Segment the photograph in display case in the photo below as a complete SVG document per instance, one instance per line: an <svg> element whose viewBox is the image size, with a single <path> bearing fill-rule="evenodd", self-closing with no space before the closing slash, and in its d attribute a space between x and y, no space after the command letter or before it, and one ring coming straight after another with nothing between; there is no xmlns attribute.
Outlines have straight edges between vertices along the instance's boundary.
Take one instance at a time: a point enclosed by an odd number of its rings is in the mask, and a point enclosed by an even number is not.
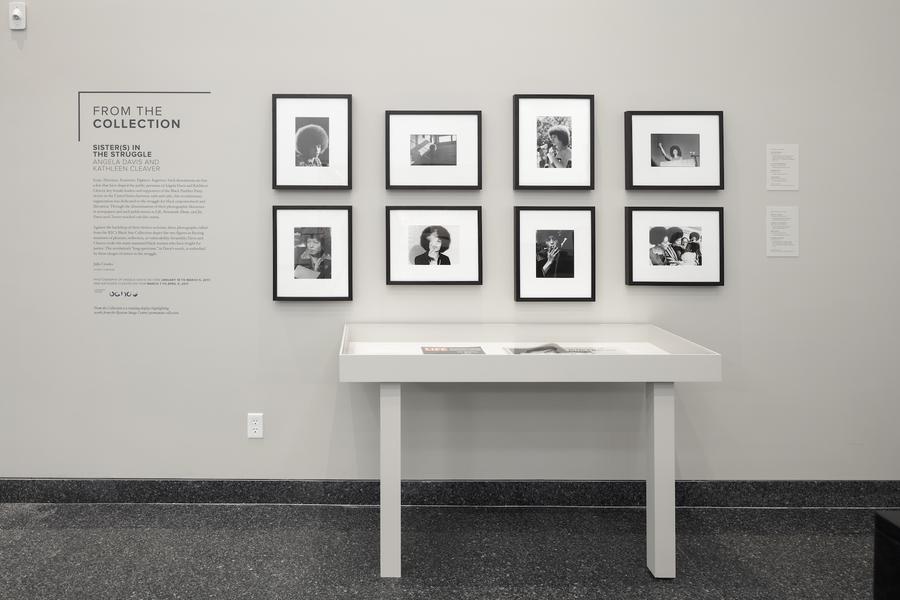
<svg viewBox="0 0 900 600"><path fill-rule="evenodd" d="M481 111L385 111L386 164L386 189L481 189L482 168L481 155Z"/></svg>
<svg viewBox="0 0 900 600"><path fill-rule="evenodd" d="M351 95L292 94L272 94L273 154L273 189L351 189Z"/></svg>
<svg viewBox="0 0 900 600"><path fill-rule="evenodd" d="M352 241L351 206L273 206L273 300L352 300Z"/></svg>
<svg viewBox="0 0 900 600"><path fill-rule="evenodd" d="M630 111L625 113L625 173L626 189L634 190L647 189L665 190L682 189L696 190L705 189L724 189L723 120L722 111Z"/></svg>
<svg viewBox="0 0 900 600"><path fill-rule="evenodd" d="M594 95L534 95L518 94L513 97L513 167L514 189L594 189Z"/></svg>
<svg viewBox="0 0 900 600"><path fill-rule="evenodd" d="M386 235L387 253L386 284L467 284L480 285L482 281L482 258L481 207L475 206L447 207L413 207L387 206L386 211Z"/></svg>
<svg viewBox="0 0 900 600"><path fill-rule="evenodd" d="M515 296L517 301L595 301L595 224L593 207L515 207Z"/></svg>
<svg viewBox="0 0 900 600"><path fill-rule="evenodd" d="M626 207L626 284L631 285L664 285L717 286L724 285L724 252L723 209L719 207L704 208L668 207Z"/></svg>

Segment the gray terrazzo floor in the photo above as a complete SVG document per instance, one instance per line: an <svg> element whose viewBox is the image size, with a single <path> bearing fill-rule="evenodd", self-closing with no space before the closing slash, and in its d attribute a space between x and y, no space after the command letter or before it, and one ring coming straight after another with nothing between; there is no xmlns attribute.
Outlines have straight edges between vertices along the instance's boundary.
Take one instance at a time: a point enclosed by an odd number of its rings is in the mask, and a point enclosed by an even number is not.
<svg viewBox="0 0 900 600"><path fill-rule="evenodd" d="M378 509L370 507L258 505L68 504L0 504L0 596L3 600L58 599L349 598L500 599L614 598L669 599L862 599L871 597L872 511L831 509L678 509L677 580L655 580L645 568L644 511L630 508L479 508L403 507L403 579L383 580L378 577Z"/></svg>

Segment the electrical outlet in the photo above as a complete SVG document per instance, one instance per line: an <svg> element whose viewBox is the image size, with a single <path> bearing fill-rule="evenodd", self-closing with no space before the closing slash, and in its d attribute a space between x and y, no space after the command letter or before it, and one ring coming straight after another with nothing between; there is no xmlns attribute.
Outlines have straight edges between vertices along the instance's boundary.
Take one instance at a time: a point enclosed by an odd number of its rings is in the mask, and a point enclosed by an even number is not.
<svg viewBox="0 0 900 600"><path fill-rule="evenodd" d="M263 438L263 413L247 413L247 438Z"/></svg>
<svg viewBox="0 0 900 600"><path fill-rule="evenodd" d="M27 6L25 2L19 1L12 2L9 2L9 28L12 30L22 30L26 29L27 23Z"/></svg>

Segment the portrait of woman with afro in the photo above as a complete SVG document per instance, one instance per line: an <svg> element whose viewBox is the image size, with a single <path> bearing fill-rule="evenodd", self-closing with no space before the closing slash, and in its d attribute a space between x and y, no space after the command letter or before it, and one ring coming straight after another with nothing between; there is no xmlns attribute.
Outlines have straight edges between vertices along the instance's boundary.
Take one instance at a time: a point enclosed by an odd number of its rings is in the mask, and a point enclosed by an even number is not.
<svg viewBox="0 0 900 600"><path fill-rule="evenodd" d="M297 117L296 122L295 147L296 155L296 166L328 167L328 149L329 145L328 124L328 117L310 118Z"/></svg>

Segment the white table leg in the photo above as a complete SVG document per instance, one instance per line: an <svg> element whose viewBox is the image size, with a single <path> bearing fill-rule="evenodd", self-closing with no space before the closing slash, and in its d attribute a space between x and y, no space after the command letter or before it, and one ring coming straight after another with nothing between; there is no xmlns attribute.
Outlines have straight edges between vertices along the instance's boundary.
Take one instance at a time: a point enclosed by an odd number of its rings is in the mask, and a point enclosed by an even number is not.
<svg viewBox="0 0 900 600"><path fill-rule="evenodd" d="M649 426L649 466L646 489L647 547L647 566L656 578L674 578L676 573L675 544L675 492L674 383L647 383L645 389L648 406Z"/></svg>
<svg viewBox="0 0 900 600"><path fill-rule="evenodd" d="M380 387L380 577L401 577L401 384L383 382Z"/></svg>

